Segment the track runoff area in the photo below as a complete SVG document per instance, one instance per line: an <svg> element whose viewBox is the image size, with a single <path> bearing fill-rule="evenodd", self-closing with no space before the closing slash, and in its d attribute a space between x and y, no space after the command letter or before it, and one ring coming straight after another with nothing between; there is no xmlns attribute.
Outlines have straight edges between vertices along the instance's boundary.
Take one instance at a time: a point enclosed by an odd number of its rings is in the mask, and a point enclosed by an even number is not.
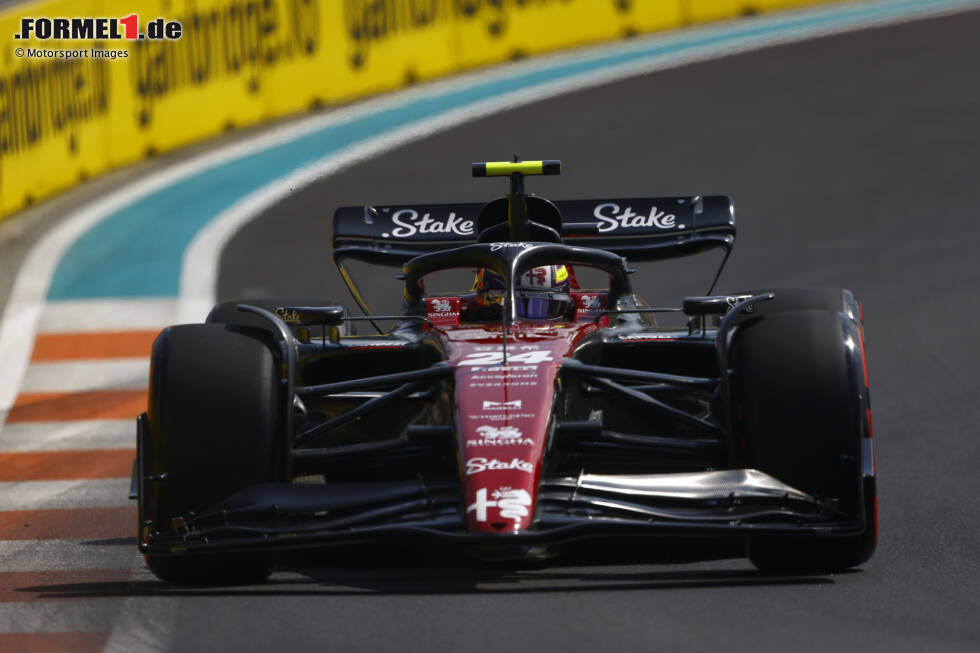
<svg viewBox="0 0 980 653"><path fill-rule="evenodd" d="M277 128L150 175L73 212L39 242L25 260L0 325L0 567L0 649L128 650L166 646L167 633L142 631L125 617L125 599L111 599L112 587L148 581L134 546L135 510L126 499L134 447L134 417L144 409L150 345L158 330L170 323L201 320L213 301L219 252L237 230L289 192L391 148L492 113L618 79L792 41L975 8L976 0L865 3L790 13L670 33L494 69L422 87ZM98 586L103 599L87 599L87 589Z"/></svg>

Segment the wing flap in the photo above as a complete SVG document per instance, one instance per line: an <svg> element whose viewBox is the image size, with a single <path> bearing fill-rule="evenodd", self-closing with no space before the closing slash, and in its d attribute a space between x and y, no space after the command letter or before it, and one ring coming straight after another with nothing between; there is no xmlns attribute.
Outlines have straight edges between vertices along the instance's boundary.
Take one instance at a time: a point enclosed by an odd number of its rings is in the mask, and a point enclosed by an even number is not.
<svg viewBox="0 0 980 653"><path fill-rule="evenodd" d="M560 200L554 203L561 215L563 236L569 244L602 249L639 261L680 257L715 248L731 249L735 235L734 206L728 196L696 196L690 197ZM459 203L340 207L334 214L334 258L338 261L349 258L380 264L398 266L417 255L478 242L477 226L485 204Z"/></svg>

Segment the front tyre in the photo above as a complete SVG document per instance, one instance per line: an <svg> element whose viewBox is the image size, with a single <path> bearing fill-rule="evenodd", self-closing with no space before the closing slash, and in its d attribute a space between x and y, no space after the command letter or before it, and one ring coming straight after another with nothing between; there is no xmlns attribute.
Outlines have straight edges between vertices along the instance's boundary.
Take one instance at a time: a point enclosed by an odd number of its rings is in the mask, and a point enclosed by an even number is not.
<svg viewBox="0 0 980 653"><path fill-rule="evenodd" d="M870 450L866 380L860 329L856 322L841 312L826 310L794 310L749 317L740 324L733 339L733 397L736 409L736 433L745 442L745 467L758 469L800 490L827 500L855 523L865 524L861 534L841 537L758 536L749 539L748 557L761 571L781 573L822 573L839 571L862 564L873 554L877 540L873 476L868 478L865 458Z"/></svg>
<svg viewBox="0 0 980 653"><path fill-rule="evenodd" d="M166 328L153 343L144 458L147 474L156 479L147 483L147 514L157 532L165 533L178 529L181 522L217 503L247 486L276 480L276 456L281 424L279 365L264 332L220 324L196 324ZM275 556L265 553L164 556L148 556L147 561L152 572L162 580L180 584L221 584L262 581L273 571Z"/></svg>

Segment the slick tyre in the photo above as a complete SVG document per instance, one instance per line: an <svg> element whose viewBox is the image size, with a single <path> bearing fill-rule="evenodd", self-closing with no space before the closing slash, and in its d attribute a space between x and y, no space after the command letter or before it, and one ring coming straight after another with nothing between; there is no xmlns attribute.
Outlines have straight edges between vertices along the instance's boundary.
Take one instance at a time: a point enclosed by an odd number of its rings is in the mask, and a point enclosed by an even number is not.
<svg viewBox="0 0 980 653"><path fill-rule="evenodd" d="M742 322L734 336L732 362L736 436L744 442L745 465L765 472L793 487L831 502L852 522L865 524L862 534L843 537L752 537L748 544L749 559L762 571L778 573L822 573L839 571L864 563L873 553L877 538L873 480L864 477L862 456L866 450L867 420L867 392L858 324L838 310L794 310L758 315Z"/></svg>
<svg viewBox="0 0 980 653"><path fill-rule="evenodd" d="M279 366L264 332L220 324L198 324L171 327L163 331L153 344L144 457L148 474L159 480L148 482L147 511L155 530L166 533L179 526L179 522L216 504L246 486L276 480L277 445L280 437ZM148 566L162 580L180 584L206 584L261 581L273 571L275 556L262 553L250 554L187 556L148 556Z"/></svg>

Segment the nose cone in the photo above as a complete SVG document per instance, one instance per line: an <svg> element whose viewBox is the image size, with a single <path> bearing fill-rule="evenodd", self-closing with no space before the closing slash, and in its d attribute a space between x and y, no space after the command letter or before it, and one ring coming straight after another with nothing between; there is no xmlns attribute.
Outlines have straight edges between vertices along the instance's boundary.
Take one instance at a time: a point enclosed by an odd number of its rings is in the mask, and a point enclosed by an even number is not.
<svg viewBox="0 0 980 653"><path fill-rule="evenodd" d="M567 352L568 343L563 339L509 347L507 365L486 353L499 350L499 346L488 350L485 345L469 345L463 348L456 370L456 403L460 459L467 524L469 531L503 533L514 532L529 528L532 523L542 458L547 444L558 367Z"/></svg>
<svg viewBox="0 0 980 653"><path fill-rule="evenodd" d="M497 396L493 393L485 393L473 398L460 398L463 436L460 449L463 463L462 467L467 523L470 530L485 532L504 532L521 530L530 527L541 461L545 447L553 390L546 393L536 390L533 397L523 393L521 400L484 399ZM543 410L522 408L533 399L533 406L545 406ZM493 373L508 377L514 372L501 370ZM512 407L500 407L507 402Z"/></svg>

